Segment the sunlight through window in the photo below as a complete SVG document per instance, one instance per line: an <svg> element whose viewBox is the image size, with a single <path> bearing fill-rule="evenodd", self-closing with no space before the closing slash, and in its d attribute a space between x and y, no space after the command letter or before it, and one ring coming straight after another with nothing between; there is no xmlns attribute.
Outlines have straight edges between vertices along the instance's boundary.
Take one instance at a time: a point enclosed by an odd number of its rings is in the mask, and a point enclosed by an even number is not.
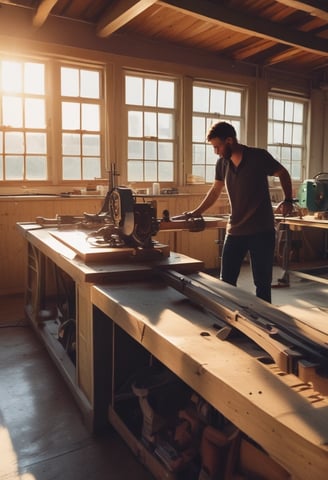
<svg viewBox="0 0 328 480"><path fill-rule="evenodd" d="M45 90L45 65L40 63L11 61L3 60L0 64L0 99L1 103L0 114L0 129L1 133L0 140L1 144L0 155L1 180L18 181L37 179L38 180L46 180L48 176L47 159L46 105Z"/></svg>
<svg viewBox="0 0 328 480"><path fill-rule="evenodd" d="M99 71L76 68L61 67L61 93L62 99L61 108L62 130L62 176L63 180L91 180L101 177L101 103L100 88L101 76Z"/></svg>
<svg viewBox="0 0 328 480"><path fill-rule="evenodd" d="M238 138L240 138L240 132L243 119L242 113L243 97L243 90L234 90L223 87L219 87L195 83L193 86L193 105L192 128L192 175L203 183L208 182L212 182L215 176L215 168L217 157L213 151L212 146L208 144L206 139L207 133L212 124L219 121L226 121L233 124L236 130Z"/></svg>
<svg viewBox="0 0 328 480"><path fill-rule="evenodd" d="M152 182L157 181L170 182L174 181L174 168L176 145L176 128L175 124L176 114L176 86L174 80L167 80L160 78L151 78L133 75L125 75L125 100L128 126L127 155L128 181L132 182L139 181L145 181Z"/></svg>

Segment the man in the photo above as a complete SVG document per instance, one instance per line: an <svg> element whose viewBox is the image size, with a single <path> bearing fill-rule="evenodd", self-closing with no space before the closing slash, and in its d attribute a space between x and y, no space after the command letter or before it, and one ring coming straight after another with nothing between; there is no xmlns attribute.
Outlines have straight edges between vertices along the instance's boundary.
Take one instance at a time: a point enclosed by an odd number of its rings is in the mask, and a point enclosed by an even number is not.
<svg viewBox="0 0 328 480"><path fill-rule="evenodd" d="M187 216L199 216L210 207L218 199L225 185L229 199L231 212L227 227L222 253L220 279L232 285L236 285L244 257L249 251L254 282L256 289L256 295L267 302L271 302L271 288L275 241L274 216L270 196L267 176L278 176L286 199L278 205L276 212L285 216L292 212L292 185L290 176L287 170L264 149L246 146L238 142L235 129L230 123L220 122L213 125L207 134L207 141L213 145L214 150L219 156L217 163L214 183L199 206L191 212L187 212Z"/></svg>

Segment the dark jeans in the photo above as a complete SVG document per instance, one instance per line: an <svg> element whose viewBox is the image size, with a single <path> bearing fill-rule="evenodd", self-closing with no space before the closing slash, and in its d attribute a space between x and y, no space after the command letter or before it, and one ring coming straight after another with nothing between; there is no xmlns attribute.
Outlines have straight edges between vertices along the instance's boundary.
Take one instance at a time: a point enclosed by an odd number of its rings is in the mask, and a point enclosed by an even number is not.
<svg viewBox="0 0 328 480"><path fill-rule="evenodd" d="M237 280L240 273L241 266L245 256L249 251L254 282L256 289L256 296L268 302L271 302L271 288L275 241L275 230L258 233L254 235L236 236L226 235L223 246L220 277L223 281L233 285L237 285Z"/></svg>

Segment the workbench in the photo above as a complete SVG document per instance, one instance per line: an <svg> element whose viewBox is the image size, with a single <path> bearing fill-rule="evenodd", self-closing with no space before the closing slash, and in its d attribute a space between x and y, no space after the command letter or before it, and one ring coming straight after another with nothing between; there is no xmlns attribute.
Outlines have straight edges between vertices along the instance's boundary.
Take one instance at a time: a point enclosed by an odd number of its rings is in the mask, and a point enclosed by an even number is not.
<svg viewBox="0 0 328 480"><path fill-rule="evenodd" d="M259 444L291 474L291 478L306 480L314 479L326 479L328 464L328 400L292 374L284 374L274 363L268 364L265 359L261 362L261 350L248 343L220 340L213 325L213 318L186 300L183 295L158 279L151 282L138 281L91 287L95 327L100 336L105 324L110 323L112 352L108 354L108 346L97 342L99 349L97 353L100 377L105 378L105 370L110 366L113 375L97 394L101 404L106 397L105 405L109 405L108 411L103 404L103 412L125 439L140 458L145 458L145 450L140 442L136 443L120 414L120 405L115 399L115 389L139 367L146 363L142 353L156 358L232 422ZM253 306L258 302L254 296L239 291L238 295L246 305ZM111 360L104 369L99 361L101 355L110 355ZM236 296L236 288L224 283L224 290ZM128 345L129 354L121 352L123 345ZM263 301L260 308L265 308Z"/></svg>
<svg viewBox="0 0 328 480"><path fill-rule="evenodd" d="M322 264L327 259L328 251L328 220L315 218L314 215L306 215L302 217L280 217L280 227L283 231L285 233L283 259L284 276L283 274L282 282L289 286L289 274L291 274L309 280L328 284L328 265ZM309 266L303 269L290 269L290 257L292 246L292 232L301 230L303 229L317 229L324 230L323 260L319 266Z"/></svg>
<svg viewBox="0 0 328 480"><path fill-rule="evenodd" d="M98 249L98 257L94 253L94 249L89 249L80 255L77 248L70 247L66 239L75 234L79 239L82 233L71 229L43 228L34 223L17 223L17 229L25 237L28 254L25 309L27 315L36 331L41 338L72 392L84 416L86 423L92 431L96 429L94 406L94 372L91 288L95 283L100 284L105 282L152 277L153 268L173 268L184 273L192 272L203 268L203 262L171 251L169 256L154 252L154 257L146 260L133 255L133 249L126 249L121 253L114 253L114 261L112 249ZM77 330L76 347L77 353L75 366L64 351L57 338L58 325L56 301L58 303L57 280L58 274L66 276L62 282L69 282L65 287L74 298L67 300L73 304L72 313L76 318ZM62 232L62 242L58 237Z"/></svg>
<svg viewBox="0 0 328 480"><path fill-rule="evenodd" d="M328 467L328 420L327 381L323 380L326 394L318 393L311 383L301 380L296 374L283 372L258 344L242 337L230 338L226 341L217 335L216 317L164 282L159 272L172 269L182 275L193 276L202 270L203 263L177 253L145 259L128 256L126 262L120 258L113 261L88 258L88 253L78 254L79 249L68 245L72 231L59 233L58 229L46 229L34 224L19 224L18 228L26 240L28 249L26 312L33 325L72 390L88 426L97 433L110 422L144 464L160 479L175 480L179 478L158 460L140 438L140 432L134 423L131 405L125 406L124 387L137 371L158 363L207 402L245 435L263 448L275 465L274 476L261 476L266 479L325 480ZM51 301L55 283L51 274L58 268L70 278L74 288L77 353L75 366L67 356L54 333L53 327L56 321ZM274 311L279 317L279 310L249 294L202 273L206 282L219 285L230 297L235 298L250 311L256 307L264 314ZM314 367L304 365L304 369L311 372Z"/></svg>

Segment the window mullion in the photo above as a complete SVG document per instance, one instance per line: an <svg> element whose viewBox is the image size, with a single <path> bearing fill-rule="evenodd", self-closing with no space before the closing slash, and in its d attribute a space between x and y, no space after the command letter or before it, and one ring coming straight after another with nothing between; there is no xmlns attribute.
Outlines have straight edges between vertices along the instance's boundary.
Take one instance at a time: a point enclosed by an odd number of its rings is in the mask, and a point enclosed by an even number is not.
<svg viewBox="0 0 328 480"><path fill-rule="evenodd" d="M48 139L49 165L49 176L52 180L53 184L57 185L61 183L61 158L61 130L57 127L61 125L61 113L60 90L60 63L56 61L50 61L48 64L46 81L47 91L52 92L52 95L47 95L48 113L47 121Z"/></svg>

